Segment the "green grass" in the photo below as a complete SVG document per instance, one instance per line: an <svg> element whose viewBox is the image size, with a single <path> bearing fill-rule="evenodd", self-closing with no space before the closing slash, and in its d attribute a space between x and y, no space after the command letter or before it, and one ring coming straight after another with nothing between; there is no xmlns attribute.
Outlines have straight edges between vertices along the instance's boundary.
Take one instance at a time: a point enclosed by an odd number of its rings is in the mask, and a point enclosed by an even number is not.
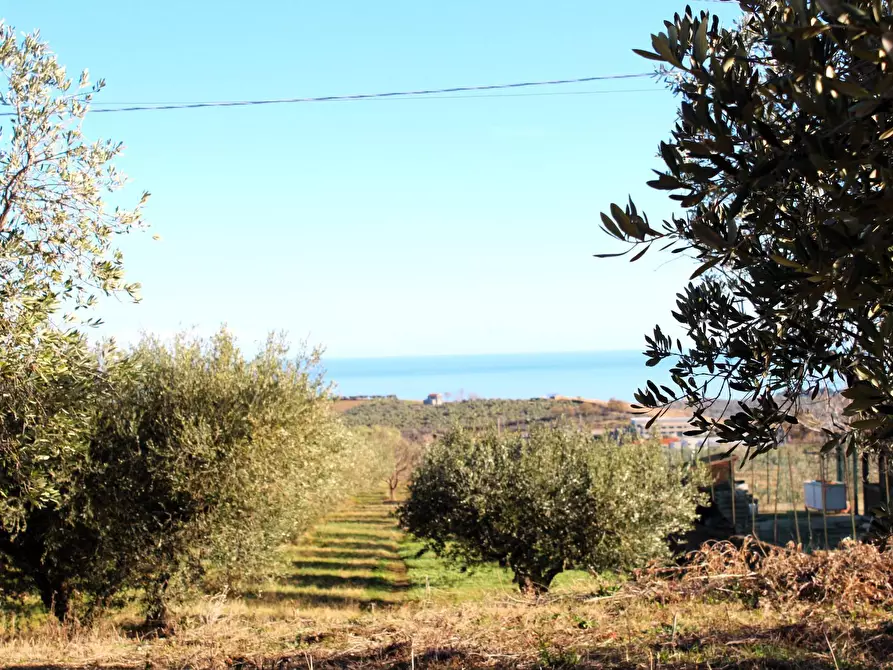
<svg viewBox="0 0 893 670"><path fill-rule="evenodd" d="M409 587L405 566L397 550L403 535L391 513L393 506L387 503L382 494L372 493L356 497L341 510L331 515L300 543L285 548L282 555L287 568L273 586L263 592L260 598L267 600L292 600L299 605L367 608L376 605L398 604L404 600Z"/></svg>
<svg viewBox="0 0 893 670"><path fill-rule="evenodd" d="M465 570L438 557L431 552L418 555L423 548L423 544L405 535L400 545L400 554L408 570L408 575L412 588L410 596L417 599L455 602L479 599L497 592L513 593L517 588L512 582L512 575L510 571L494 565L479 566Z"/></svg>
<svg viewBox="0 0 893 670"><path fill-rule="evenodd" d="M410 597L441 602L456 602L481 599L499 594L516 595L519 588L513 582L513 576L510 570L491 564L471 567L467 569L438 557L431 552L420 553L424 545L407 535L400 544L400 554L407 567L411 586ZM557 576L551 586L550 591L557 594L578 590L598 591L604 581L583 571L567 571Z"/></svg>
<svg viewBox="0 0 893 670"><path fill-rule="evenodd" d="M283 549L284 570L276 581L256 598L269 603L289 601L298 606L358 607L363 609L415 601L458 602L518 594L510 571L494 565L477 566L466 570L429 552L420 554L423 545L400 530L394 515L395 505L387 500L383 492L372 492L355 497L339 511L331 515L299 543ZM582 588L593 590L601 583L584 572L568 571L558 576L553 584L553 591L560 592Z"/></svg>

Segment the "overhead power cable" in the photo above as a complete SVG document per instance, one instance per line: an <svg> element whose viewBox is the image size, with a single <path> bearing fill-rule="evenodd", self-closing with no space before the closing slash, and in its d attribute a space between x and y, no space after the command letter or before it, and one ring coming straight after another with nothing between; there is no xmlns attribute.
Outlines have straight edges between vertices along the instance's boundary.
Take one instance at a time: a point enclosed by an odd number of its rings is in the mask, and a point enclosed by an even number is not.
<svg viewBox="0 0 893 670"><path fill-rule="evenodd" d="M497 98L592 95L603 94L615 94L657 92L666 92L670 89L656 86L648 88L595 89L578 91L551 91L520 93L459 94L372 98L366 98L356 99L356 101L398 101L421 100L460 99ZM134 105L149 106L154 110L160 106L187 105L194 104L190 102L147 102L143 103L123 102L93 102L90 106L130 106ZM352 100L336 100L333 102L348 102ZM120 111L118 110L104 110L108 111ZM102 111L94 109L93 111Z"/></svg>
<svg viewBox="0 0 893 670"><path fill-rule="evenodd" d="M92 109L91 113L108 113L225 107L257 106L262 105L352 101L402 98L407 99L426 97L485 97L483 96L449 96L458 93L578 84L609 80L635 79L655 76L652 71L643 73L608 75L578 78L522 82L507 84L472 86L365 94L294 98L250 100L206 101L165 103L106 103L126 106L112 108ZM576 92L579 93L598 93L601 91ZM12 116L12 113L2 113L0 116Z"/></svg>

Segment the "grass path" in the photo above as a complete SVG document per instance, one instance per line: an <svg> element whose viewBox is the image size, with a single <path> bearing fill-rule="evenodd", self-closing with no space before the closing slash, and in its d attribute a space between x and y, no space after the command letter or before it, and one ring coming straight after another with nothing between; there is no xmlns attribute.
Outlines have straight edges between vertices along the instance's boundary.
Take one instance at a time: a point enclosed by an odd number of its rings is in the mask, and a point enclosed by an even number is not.
<svg viewBox="0 0 893 670"><path fill-rule="evenodd" d="M375 491L356 496L338 511L330 515L300 543L287 547L284 554L288 567L272 588L265 591L259 598L267 603L292 603L298 607L325 607L370 609L374 606L397 605L412 601L451 603L518 594L510 572L492 564L465 571L429 553L420 554L423 545L401 531L394 515L395 505L387 500L383 492ZM566 572L553 585L558 592L596 584L590 576L580 572Z"/></svg>
<svg viewBox="0 0 893 670"><path fill-rule="evenodd" d="M298 605L368 608L372 606L397 604L405 600L410 587L406 566L399 553L400 544L403 536L392 513L394 508L381 493L374 492L358 496L342 509L332 514L301 543L287 548L284 553L290 569L277 581L277 588L264 594L263 599L294 600Z"/></svg>

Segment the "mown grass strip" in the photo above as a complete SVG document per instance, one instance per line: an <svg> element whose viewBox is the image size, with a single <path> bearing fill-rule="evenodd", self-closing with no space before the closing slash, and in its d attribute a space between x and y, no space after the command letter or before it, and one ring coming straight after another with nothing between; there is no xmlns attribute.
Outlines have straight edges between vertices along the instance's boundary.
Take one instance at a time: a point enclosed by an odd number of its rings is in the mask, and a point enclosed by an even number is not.
<svg viewBox="0 0 893 670"><path fill-rule="evenodd" d="M305 541L284 550L284 558L288 567L273 587L262 594L261 598L268 600L293 600L297 605L368 608L374 605L394 605L404 601L409 587L405 566L398 551L403 536L391 514L393 508L380 493L370 493L355 497L346 507L333 514L310 534Z"/></svg>

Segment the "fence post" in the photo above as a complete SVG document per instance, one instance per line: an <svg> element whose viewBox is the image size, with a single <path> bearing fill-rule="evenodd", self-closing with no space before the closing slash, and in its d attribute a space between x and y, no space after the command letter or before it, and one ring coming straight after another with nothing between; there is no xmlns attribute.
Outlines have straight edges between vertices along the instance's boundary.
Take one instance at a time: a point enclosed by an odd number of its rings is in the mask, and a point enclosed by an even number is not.
<svg viewBox="0 0 893 670"><path fill-rule="evenodd" d="M838 446L836 450L837 480L839 482L845 482L846 480L845 469L846 465L843 447Z"/></svg>
<svg viewBox="0 0 893 670"><path fill-rule="evenodd" d="M776 467L775 497L774 504L774 526L773 530L774 536L774 542L777 546L779 542L778 525L778 503L781 466L780 461L781 456L776 449L777 462Z"/></svg>
<svg viewBox="0 0 893 670"><path fill-rule="evenodd" d="M735 478L734 455L730 455L729 464L731 497L732 507L732 517L734 533L737 533L736 508L736 489Z"/></svg>
<svg viewBox="0 0 893 670"><path fill-rule="evenodd" d="M855 497L853 503L848 505L850 512L852 535L853 540L856 540L856 526L854 509L855 505ZM846 460L844 457L845 477L849 480L849 474ZM855 482L855 472L853 478ZM855 448L854 453L855 455Z"/></svg>
<svg viewBox="0 0 893 670"><path fill-rule="evenodd" d="M878 455L879 479L883 480L878 483L882 485L882 494L885 505L889 506L890 502L890 493L888 471L887 459L885 455Z"/></svg>
<svg viewBox="0 0 893 670"><path fill-rule="evenodd" d="M796 538L798 547L802 548L801 537L800 533L796 499L795 494L793 471L793 469L791 460L790 445L787 454L787 459L790 483L791 497L790 495L794 518Z"/></svg>

